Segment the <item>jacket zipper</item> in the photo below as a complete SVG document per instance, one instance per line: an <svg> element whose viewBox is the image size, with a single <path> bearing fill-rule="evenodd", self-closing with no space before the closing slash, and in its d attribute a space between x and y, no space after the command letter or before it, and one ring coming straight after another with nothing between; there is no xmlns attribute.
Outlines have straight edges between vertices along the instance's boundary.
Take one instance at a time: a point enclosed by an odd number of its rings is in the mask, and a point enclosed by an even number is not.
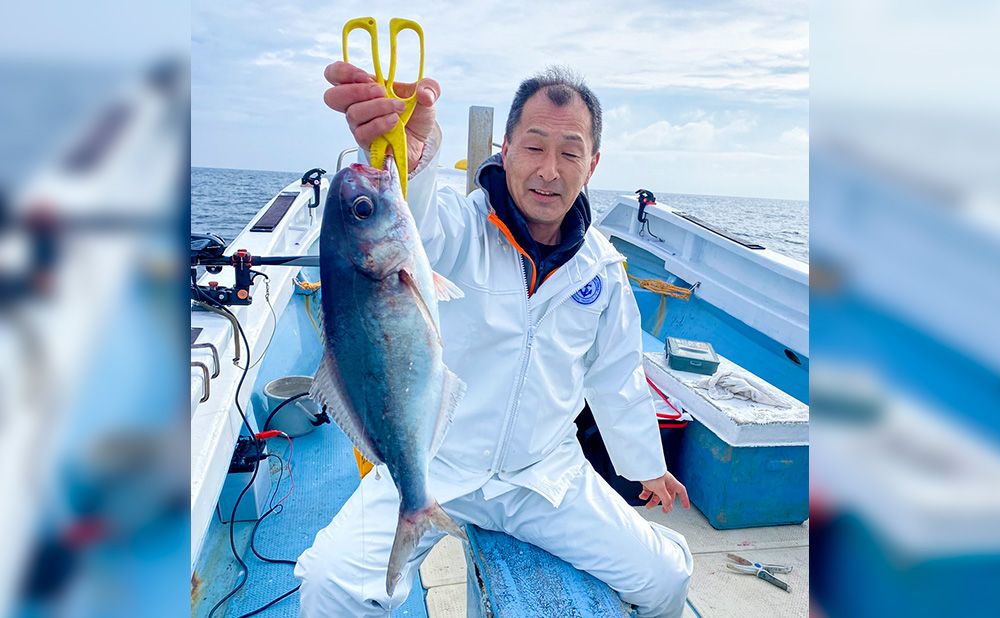
<svg viewBox="0 0 1000 618"><path fill-rule="evenodd" d="M490 469L490 474L497 474L509 444L509 434L520 408L520 400L526 376L527 367L530 359L536 332L544 319L575 294L575 290L565 295L549 308L536 325L532 323L530 307L528 300L533 291L521 266L519 254L527 258L532 267L532 285L537 272L537 269L531 257L518 245L510 232L496 214L490 203L488 191L483 190L484 196L489 213L488 220L496 226L516 250L515 255L526 293L524 300L525 314L528 327L527 337L514 394L513 404L506 418L501 434L501 439L493 458ZM604 259L597 264L595 275L608 265L621 261L621 259Z"/></svg>
<svg viewBox="0 0 1000 618"><path fill-rule="evenodd" d="M530 319L530 309L528 313L529 323L527 344L515 390L516 396L514 400L514 405L509 415L502 434L502 441L491 467L491 473L496 474L499 470L506 453L509 444L510 432L519 412L521 395L526 377L527 366L530 359L535 335L544 320L563 304L573 296L575 290L560 298L550 306L537 323L531 324ZM619 261L615 259L607 259L599 262L594 276L606 267Z"/></svg>
<svg viewBox="0 0 1000 618"><path fill-rule="evenodd" d="M501 438L491 463L490 474L496 474L499 470L499 466L509 441L509 434L519 407L521 394L526 376L527 367L530 360L535 332L535 327L532 322L530 307L528 301L530 290L524 269L521 265L521 258L519 253L526 255L520 247L515 242L496 217L495 213L490 213L490 221L494 223L508 239L517 250L514 254L526 293L524 299L525 318L528 328L526 341L522 356L522 360L515 387L512 406L506 415L504 426L501 432Z"/></svg>
<svg viewBox="0 0 1000 618"><path fill-rule="evenodd" d="M530 307L525 303L528 322L528 332L527 341L514 393L515 393L514 403L507 417L501 436L501 441L491 467L491 474L497 473L504 458L509 444L510 432L519 412L521 395L526 377L527 366L530 360L535 336L543 321L560 306L572 297L574 290L560 298L557 302L553 303L537 323L531 323ZM595 270L595 275L608 266L621 260L608 258L599 262ZM526 278L522 269L522 279L527 287Z"/></svg>

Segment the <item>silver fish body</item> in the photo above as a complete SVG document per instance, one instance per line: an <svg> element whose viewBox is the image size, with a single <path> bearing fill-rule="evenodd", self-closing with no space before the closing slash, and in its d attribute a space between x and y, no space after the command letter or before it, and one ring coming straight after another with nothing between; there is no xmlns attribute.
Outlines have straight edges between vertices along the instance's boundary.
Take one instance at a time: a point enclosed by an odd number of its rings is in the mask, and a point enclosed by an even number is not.
<svg viewBox="0 0 1000 618"><path fill-rule="evenodd" d="M436 299L462 296L458 289L432 272L408 207L403 199L394 165L387 171L356 164L340 171L331 182L321 229L320 244L324 354L310 394L328 407L328 411L366 459L375 464L385 463L400 494L399 518L385 585L390 595L423 533L433 526L465 540L465 535L427 491L428 461L440 445L455 408L466 390L464 383L443 364Z"/></svg>

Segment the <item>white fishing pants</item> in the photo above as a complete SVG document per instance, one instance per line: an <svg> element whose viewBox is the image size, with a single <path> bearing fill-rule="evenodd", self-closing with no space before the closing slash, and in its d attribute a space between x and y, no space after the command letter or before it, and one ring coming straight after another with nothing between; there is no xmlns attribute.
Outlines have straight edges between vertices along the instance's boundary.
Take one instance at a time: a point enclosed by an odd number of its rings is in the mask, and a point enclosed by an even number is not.
<svg viewBox="0 0 1000 618"><path fill-rule="evenodd" d="M587 463L558 508L533 491L521 487L485 501L481 489L441 505L459 524L472 523L484 529L500 531L535 545L606 582L623 600L636 606L640 617L676 617L681 616L693 568L693 559L683 536L658 524L646 521L608 485ZM307 618L361 616L383 617L402 604L410 593L418 567L442 534L433 530L425 534L411 561L404 568L391 600L385 593L386 570L398 516L398 493L383 466L380 479L370 472L329 525L318 533L312 546L299 557L294 573L302 582L300 617Z"/></svg>

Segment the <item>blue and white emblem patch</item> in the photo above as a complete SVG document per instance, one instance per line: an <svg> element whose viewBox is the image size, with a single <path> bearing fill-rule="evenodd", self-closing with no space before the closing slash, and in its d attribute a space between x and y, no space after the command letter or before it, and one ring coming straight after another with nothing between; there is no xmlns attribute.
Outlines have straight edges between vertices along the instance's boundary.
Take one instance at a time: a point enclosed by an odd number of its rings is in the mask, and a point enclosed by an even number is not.
<svg viewBox="0 0 1000 618"><path fill-rule="evenodd" d="M598 275L572 295L573 300L582 305L589 305L596 301L600 296L602 289L602 278Z"/></svg>

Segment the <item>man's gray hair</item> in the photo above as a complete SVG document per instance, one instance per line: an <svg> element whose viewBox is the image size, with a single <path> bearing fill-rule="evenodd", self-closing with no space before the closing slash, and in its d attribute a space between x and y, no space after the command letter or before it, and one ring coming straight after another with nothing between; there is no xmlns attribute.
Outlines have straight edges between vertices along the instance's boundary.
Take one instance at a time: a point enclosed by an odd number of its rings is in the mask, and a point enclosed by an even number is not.
<svg viewBox="0 0 1000 618"><path fill-rule="evenodd" d="M512 103L505 129L505 135L508 141L521 118L525 102L540 90L544 91L550 101L557 106L561 107L571 104L574 92L579 96L591 114L593 153L599 152L602 126L602 115L600 103L596 96L586 84L583 79L567 68L553 65L541 73L523 81L518 88Z"/></svg>

